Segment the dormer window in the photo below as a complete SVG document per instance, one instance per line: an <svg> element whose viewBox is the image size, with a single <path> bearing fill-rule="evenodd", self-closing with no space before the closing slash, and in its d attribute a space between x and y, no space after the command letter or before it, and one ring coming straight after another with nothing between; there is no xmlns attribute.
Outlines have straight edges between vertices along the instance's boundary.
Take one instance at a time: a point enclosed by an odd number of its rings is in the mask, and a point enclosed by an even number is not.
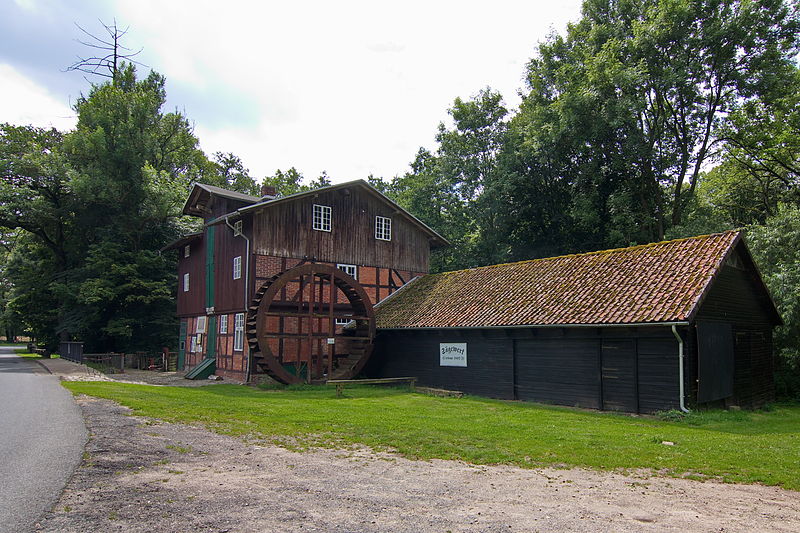
<svg viewBox="0 0 800 533"><path fill-rule="evenodd" d="M391 241L391 218L379 216L376 216L375 227L375 238L379 240Z"/></svg>
<svg viewBox="0 0 800 533"><path fill-rule="evenodd" d="M313 204L313 228L314 230L331 232L331 218L332 208L328 206Z"/></svg>
<svg viewBox="0 0 800 533"><path fill-rule="evenodd" d="M234 236L237 236L242 234L243 223L242 219L234 222L233 226Z"/></svg>
<svg viewBox="0 0 800 533"><path fill-rule="evenodd" d="M190 245L186 244L184 248L184 258L189 258L190 256Z"/></svg>

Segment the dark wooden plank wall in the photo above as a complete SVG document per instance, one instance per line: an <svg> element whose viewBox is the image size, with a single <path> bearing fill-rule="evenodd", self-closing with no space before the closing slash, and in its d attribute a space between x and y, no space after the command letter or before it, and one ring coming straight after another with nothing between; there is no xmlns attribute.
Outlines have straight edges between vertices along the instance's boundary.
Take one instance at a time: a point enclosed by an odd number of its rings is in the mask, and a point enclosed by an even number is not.
<svg viewBox="0 0 800 533"><path fill-rule="evenodd" d="M666 334L662 337L638 338L637 341L639 410L646 413L674 409L680 406L679 368L678 343L668 328L664 328Z"/></svg>
<svg viewBox="0 0 800 533"><path fill-rule="evenodd" d="M367 376L386 377L417 376L421 385L504 399L513 399L513 340L501 332L486 332L459 330L449 330L437 332L383 332L379 335L373 355L364 372ZM468 342L467 367L441 367L439 357L439 343Z"/></svg>
<svg viewBox="0 0 800 533"><path fill-rule="evenodd" d="M205 313L205 248L204 239L196 239L190 243L190 257L185 259L183 246L178 251L178 261L177 314L181 317ZM190 275L189 292L183 292L183 277L187 271Z"/></svg>
<svg viewBox="0 0 800 533"><path fill-rule="evenodd" d="M427 272L430 246L426 234L386 204L357 187L318 193L318 195L276 205L256 212L254 216L254 241L253 252L257 254L278 257L313 259L320 262L342 263L393 268L418 272ZM312 223L313 203L332 207L332 232L314 230ZM375 219L377 215L392 218L392 237L391 242L375 239Z"/></svg>
<svg viewBox="0 0 800 533"><path fill-rule="evenodd" d="M215 309L216 313L222 313L238 311L243 311L245 307L244 298L244 286L247 266L246 243L245 239L240 236L234 236L232 229L224 224L216 225L215 238ZM242 258L240 279L233 280L233 258L240 255ZM249 227L244 228L245 234L249 234ZM251 280L254 275L251 269ZM248 294L252 295L252 291Z"/></svg>
<svg viewBox="0 0 800 533"><path fill-rule="evenodd" d="M461 390L467 393L504 399L516 399L582 407L649 412L673 409L679 406L678 344L668 327L642 327L638 328L554 328L487 330L441 330L379 331L374 354L364 373L371 377L417 376L421 385ZM439 346L440 342L468 342L468 368L439 367ZM616 380L608 394L603 395L603 345L609 350L614 346L620 347L605 369L606 384L612 379ZM625 384L620 381L634 379L634 383Z"/></svg>
<svg viewBox="0 0 800 533"><path fill-rule="evenodd" d="M734 396L728 402L745 407L757 407L774 399L773 357L772 346L772 327L771 318L765 307L765 295L754 280L752 271L742 267L747 263L739 261L723 267L702 304L696 318L697 321L713 321L733 324L734 344ZM691 365L693 372L697 364L695 343L691 356ZM696 399L696 381L692 386Z"/></svg>
<svg viewBox="0 0 800 533"><path fill-rule="evenodd" d="M574 338L539 338L528 340L516 340L515 353L516 382L517 400L542 401L563 405L601 409L601 395L599 367L600 353L600 341L596 339Z"/></svg>

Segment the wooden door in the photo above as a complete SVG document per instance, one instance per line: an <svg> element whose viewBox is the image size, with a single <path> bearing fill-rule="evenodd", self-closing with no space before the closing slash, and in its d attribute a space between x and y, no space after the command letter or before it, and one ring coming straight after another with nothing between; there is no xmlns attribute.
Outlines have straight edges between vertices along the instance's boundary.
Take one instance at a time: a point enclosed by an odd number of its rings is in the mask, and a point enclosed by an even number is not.
<svg viewBox="0 0 800 533"><path fill-rule="evenodd" d="M182 370L185 364L186 338L187 332L187 324L186 320L180 320L180 326L179 335L177 369Z"/></svg>
<svg viewBox="0 0 800 533"><path fill-rule="evenodd" d="M602 409L629 412L638 412L638 405L636 345L636 341L632 339L623 339L619 340L602 340Z"/></svg>

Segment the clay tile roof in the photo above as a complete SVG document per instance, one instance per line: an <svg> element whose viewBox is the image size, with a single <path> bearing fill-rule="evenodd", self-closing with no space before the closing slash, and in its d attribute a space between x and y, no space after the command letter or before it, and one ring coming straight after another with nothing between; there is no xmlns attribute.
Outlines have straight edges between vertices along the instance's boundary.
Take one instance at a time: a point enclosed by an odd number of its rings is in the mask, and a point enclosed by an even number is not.
<svg viewBox="0 0 800 533"><path fill-rule="evenodd" d="M688 321L730 250L739 242L740 233L731 231L723 233L611 250L510 263L423 276L379 304L376 309L377 328L433 328L550 325L651 323Z"/></svg>

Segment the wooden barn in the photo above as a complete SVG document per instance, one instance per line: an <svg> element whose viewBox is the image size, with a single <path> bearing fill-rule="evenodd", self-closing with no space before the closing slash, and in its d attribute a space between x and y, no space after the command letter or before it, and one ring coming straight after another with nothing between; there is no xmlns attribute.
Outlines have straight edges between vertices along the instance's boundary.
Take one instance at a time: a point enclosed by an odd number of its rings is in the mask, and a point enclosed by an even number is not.
<svg viewBox="0 0 800 533"><path fill-rule="evenodd" d="M412 279L428 272L430 249L448 244L445 239L365 182L359 180L283 197L276 196L273 188L262 188L261 198L202 184L194 185L182 212L203 219L202 231L183 237L165 248L178 251L177 313L180 319L179 367L189 369L188 377L201 378L213 373L242 382L261 372L283 382L318 381L334 377L349 378L360 371L370 355L375 332L373 305Z"/></svg>
<svg viewBox="0 0 800 533"><path fill-rule="evenodd" d="M772 331L780 318L740 233L730 232L620 249L519 262L424 276L414 280L376 306L378 334L375 353L366 369L370 377L417 376L420 384L492 397L524 400L590 408L646 413L698 405L758 406L773 399Z"/></svg>

